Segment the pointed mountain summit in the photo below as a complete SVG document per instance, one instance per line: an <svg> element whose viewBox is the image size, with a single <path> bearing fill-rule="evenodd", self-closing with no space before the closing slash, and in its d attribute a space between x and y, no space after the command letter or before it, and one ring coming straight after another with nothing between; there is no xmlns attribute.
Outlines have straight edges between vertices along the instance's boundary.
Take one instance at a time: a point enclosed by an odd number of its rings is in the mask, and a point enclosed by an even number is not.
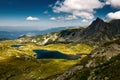
<svg viewBox="0 0 120 80"><path fill-rule="evenodd" d="M108 23L103 21L102 19L98 18L94 21L93 21L91 25L87 28L84 30L83 31L80 35L81 37L80 41L84 42L95 43L96 41L97 44L104 43L108 41L115 40L113 39L118 39L120 37L119 33L120 35L120 20L113 20Z"/></svg>
<svg viewBox="0 0 120 80"><path fill-rule="evenodd" d="M97 17L96 20L97 21L103 21L104 22L101 18Z"/></svg>
<svg viewBox="0 0 120 80"><path fill-rule="evenodd" d="M94 35L95 37L97 33L98 36L98 34L103 32L105 29L106 27L107 29L107 23L102 20L103 19L97 18L95 18L97 19L93 21L90 26L87 26L89 27L85 29L81 34L81 36L86 36L87 38Z"/></svg>
<svg viewBox="0 0 120 80"><path fill-rule="evenodd" d="M98 29L104 27L106 23L101 19L98 17L97 16L96 20L94 20L90 26L87 28Z"/></svg>
<svg viewBox="0 0 120 80"><path fill-rule="evenodd" d="M97 17L95 21L93 21L93 23L97 23L104 22L101 18Z"/></svg>

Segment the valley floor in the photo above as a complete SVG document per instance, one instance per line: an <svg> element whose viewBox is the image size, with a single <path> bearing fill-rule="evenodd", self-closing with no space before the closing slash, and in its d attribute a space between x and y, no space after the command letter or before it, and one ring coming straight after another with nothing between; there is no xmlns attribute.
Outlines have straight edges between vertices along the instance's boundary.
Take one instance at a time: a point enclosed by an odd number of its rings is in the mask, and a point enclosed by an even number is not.
<svg viewBox="0 0 120 80"><path fill-rule="evenodd" d="M22 44L16 41L11 40L7 40L5 41L1 41L0 44L0 80L37 80L44 79L48 77L54 76L58 76L58 75L63 73L64 72L69 68L79 62L84 56L89 54L93 49L94 48L90 46L85 44L52 44L44 46L39 46L32 43L30 43ZM38 50L43 50L58 51L65 54L71 54L75 55L78 54L82 54L81 58L75 60L59 59L37 59L35 56L35 52L32 51L37 49ZM22 46L18 48L12 47L12 45L22 45Z"/></svg>

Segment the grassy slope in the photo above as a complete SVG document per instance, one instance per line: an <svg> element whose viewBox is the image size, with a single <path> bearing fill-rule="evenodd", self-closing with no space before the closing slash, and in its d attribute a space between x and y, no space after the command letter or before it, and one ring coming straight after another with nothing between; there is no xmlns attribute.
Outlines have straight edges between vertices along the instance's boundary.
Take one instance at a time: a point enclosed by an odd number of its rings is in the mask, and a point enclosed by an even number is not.
<svg viewBox="0 0 120 80"><path fill-rule="evenodd" d="M91 55L86 57L83 59L76 65L72 68L71 68L62 75L58 77L60 78L56 80L61 80L59 79L63 78L63 80L120 80L120 48L119 50L120 46L120 40L116 40L114 41L108 42L103 45L92 51ZM111 56L113 57L110 57L110 55L111 53L112 54ZM88 66L89 64L89 68ZM82 65L82 69L81 67Z"/></svg>
<svg viewBox="0 0 120 80"><path fill-rule="evenodd" d="M41 49L52 50L59 51L66 54L82 54L80 53L85 54L89 54L93 48L87 45L83 44L52 44L45 46L41 47Z"/></svg>
<svg viewBox="0 0 120 80"><path fill-rule="evenodd" d="M52 44L45 46L39 46L32 44L24 44L24 46L19 48L19 49L12 48L11 45L18 44L20 44L15 41L1 41L0 44L0 80L8 80L6 79L13 80L28 80L26 79L33 80L42 79L47 77L62 73L67 69L78 62L80 60L73 60L51 59L36 59L34 56L35 53L31 50L38 49L56 50L57 50L66 54L74 54L83 53L88 54L93 48L89 46L82 44Z"/></svg>

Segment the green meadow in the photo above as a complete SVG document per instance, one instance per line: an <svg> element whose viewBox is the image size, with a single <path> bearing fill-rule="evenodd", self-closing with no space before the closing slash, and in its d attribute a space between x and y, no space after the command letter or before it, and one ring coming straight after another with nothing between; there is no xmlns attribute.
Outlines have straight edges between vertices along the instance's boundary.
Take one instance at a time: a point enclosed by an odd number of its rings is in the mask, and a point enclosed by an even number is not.
<svg viewBox="0 0 120 80"><path fill-rule="evenodd" d="M66 70L77 63L78 62L86 55L90 53L93 49L94 48L90 46L85 44L59 44L51 44L44 46L39 46L35 44L32 43L22 44L16 41L12 40L7 40L5 41L1 41L0 44L0 80L30 80L28 79L35 80L44 79L49 77L56 76L63 73ZM35 50L43 50L58 51L65 54L86 54L82 56L80 56L82 57L76 60L57 59L38 59L33 55L37 54L32 51ZM12 47L12 45L22 45L21 47L17 48Z"/></svg>

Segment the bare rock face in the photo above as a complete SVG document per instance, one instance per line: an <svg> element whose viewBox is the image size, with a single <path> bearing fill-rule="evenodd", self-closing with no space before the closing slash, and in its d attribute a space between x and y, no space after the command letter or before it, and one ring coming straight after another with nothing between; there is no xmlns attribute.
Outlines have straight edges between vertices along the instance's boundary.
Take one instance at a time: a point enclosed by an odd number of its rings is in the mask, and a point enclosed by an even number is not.
<svg viewBox="0 0 120 80"><path fill-rule="evenodd" d="M58 34L59 36L57 40L59 42L61 40L64 42L75 42L82 43L86 43L94 45L101 45L109 41L115 40L116 39L120 39L120 20L113 20L109 22L108 23L103 21L102 19L98 18L92 22L91 25L90 24L87 28L83 29L70 30L66 30L62 31Z"/></svg>
<svg viewBox="0 0 120 80"><path fill-rule="evenodd" d="M93 21L91 25L86 29L82 32L81 31L80 37L81 35L80 41L85 42L96 44L99 44L97 45L102 44L104 43L115 39L119 39L120 37L118 34L120 34L120 27L118 27L118 24L120 26L120 20L110 21L112 22L107 23L102 20L103 19L98 18L94 21Z"/></svg>
<svg viewBox="0 0 120 80"><path fill-rule="evenodd" d="M109 42L100 47L97 48L91 52L91 54L81 61L76 65L68 70L63 74L56 78L55 80L120 80L120 79L119 75L120 77L119 71L120 73L120 64L119 66L120 62L120 40L116 40L112 42Z"/></svg>

